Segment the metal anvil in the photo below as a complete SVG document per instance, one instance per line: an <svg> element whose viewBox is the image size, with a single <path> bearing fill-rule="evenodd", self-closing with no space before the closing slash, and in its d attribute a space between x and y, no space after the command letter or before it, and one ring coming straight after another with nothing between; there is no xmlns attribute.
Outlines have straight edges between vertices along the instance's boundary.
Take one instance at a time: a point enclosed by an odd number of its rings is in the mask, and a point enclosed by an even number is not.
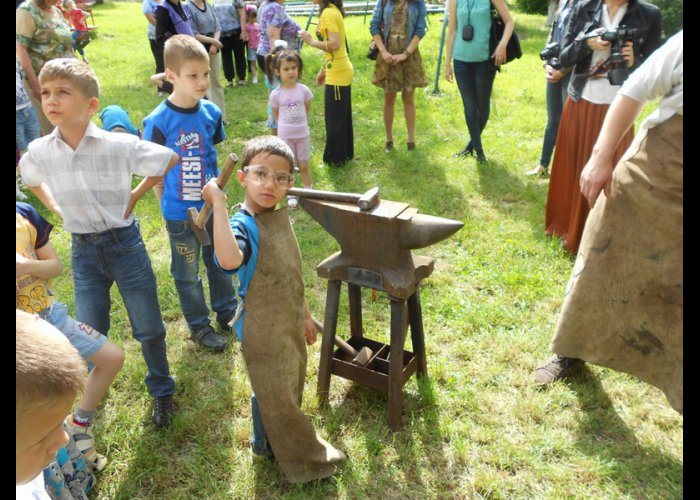
<svg viewBox="0 0 700 500"><path fill-rule="evenodd" d="M431 274L435 263L432 258L412 255L410 250L425 247L449 237L464 226L462 222L418 213L417 209L410 207L407 203L382 200L371 210L363 211L354 203L343 203L306 198L300 198L300 205L340 243L341 250L327 258L317 266L318 276L331 280L347 281L363 286L385 291L390 295L399 299L408 299L413 293L418 282Z"/></svg>

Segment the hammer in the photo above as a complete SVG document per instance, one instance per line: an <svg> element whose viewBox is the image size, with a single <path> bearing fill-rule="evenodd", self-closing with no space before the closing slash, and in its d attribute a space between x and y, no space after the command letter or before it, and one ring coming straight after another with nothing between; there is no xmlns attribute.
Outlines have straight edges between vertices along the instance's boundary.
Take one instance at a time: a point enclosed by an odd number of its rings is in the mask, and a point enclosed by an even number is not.
<svg viewBox="0 0 700 500"><path fill-rule="evenodd" d="M207 246L211 244L211 240L206 230L205 225L211 213L212 205L206 201L199 213L195 207L191 207L187 209L188 220L193 231L196 237L202 246ZM234 153L230 153L226 160L222 169L217 179L216 183L219 188L223 190L232 174L238 161L238 156Z"/></svg>
<svg viewBox="0 0 700 500"><path fill-rule="evenodd" d="M301 188L289 188L288 195L304 198L308 198L349 203L356 203L362 211L370 210L378 204L380 200L378 195L379 187L375 187L362 194L328 191L317 190Z"/></svg>
<svg viewBox="0 0 700 500"><path fill-rule="evenodd" d="M359 351L355 350L352 346L338 336L335 336L335 344L342 350L353 357L352 363L358 366L365 367L374 353L366 346L362 347ZM312 318L314 324L319 333L323 333L323 326L316 318Z"/></svg>

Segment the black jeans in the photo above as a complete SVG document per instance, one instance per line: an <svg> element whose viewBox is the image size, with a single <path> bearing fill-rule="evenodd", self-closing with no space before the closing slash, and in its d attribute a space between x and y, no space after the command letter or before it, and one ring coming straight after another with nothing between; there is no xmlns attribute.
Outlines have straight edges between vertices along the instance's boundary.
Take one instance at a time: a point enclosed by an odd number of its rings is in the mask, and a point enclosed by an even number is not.
<svg viewBox="0 0 700 500"><path fill-rule="evenodd" d="M230 82L234 80L234 77L237 73L239 81L245 81L246 77L247 61L245 51L245 43L240 39L241 29L236 29L226 35L222 34L220 40L223 46L221 50L223 69L226 80ZM234 58L235 60L235 74L234 73Z"/></svg>
<svg viewBox="0 0 700 500"><path fill-rule="evenodd" d="M160 73L164 71L164 65L163 52L164 48L163 45L157 43L156 40L149 39L149 44L156 64L156 68L155 73Z"/></svg>
<svg viewBox="0 0 700 500"><path fill-rule="evenodd" d="M326 141L323 157L324 164L339 166L354 157L354 144L352 118L351 95L351 85L345 86L339 86L326 84L324 100L325 105L324 114L325 119Z"/></svg>
<svg viewBox="0 0 700 500"><path fill-rule="evenodd" d="M481 135L488 121L490 110L490 101L496 69L490 60L479 62L466 62L454 59L454 74L462 98L466 123L470 134L470 142L476 150L483 151L481 140Z"/></svg>

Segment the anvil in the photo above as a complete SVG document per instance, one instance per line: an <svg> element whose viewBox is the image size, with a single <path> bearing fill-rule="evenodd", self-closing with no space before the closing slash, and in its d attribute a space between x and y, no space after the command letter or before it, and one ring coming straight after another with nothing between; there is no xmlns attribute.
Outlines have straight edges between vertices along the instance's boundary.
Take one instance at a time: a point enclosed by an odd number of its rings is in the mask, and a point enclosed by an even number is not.
<svg viewBox="0 0 700 500"><path fill-rule="evenodd" d="M464 226L462 222L419 213L406 203L387 200L381 200L372 210L362 211L356 204L305 198L300 198L300 205L340 243L341 250L327 258L317 266L317 274L325 279L346 281L367 287L385 291L390 295L399 299L406 299L411 296L420 280L430 275L434 267L433 258L412 255L411 250L425 247L449 237Z"/></svg>

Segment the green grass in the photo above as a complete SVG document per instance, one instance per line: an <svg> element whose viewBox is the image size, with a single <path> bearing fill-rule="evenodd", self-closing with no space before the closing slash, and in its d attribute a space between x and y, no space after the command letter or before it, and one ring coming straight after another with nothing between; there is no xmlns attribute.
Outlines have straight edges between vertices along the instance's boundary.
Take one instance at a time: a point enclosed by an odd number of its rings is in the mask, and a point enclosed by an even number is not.
<svg viewBox="0 0 700 500"><path fill-rule="evenodd" d="M247 445L251 430L249 385L237 343L220 356L203 352L190 343L169 270L169 248L165 229L152 192L136 208L158 281L159 298L168 333L168 355L177 386L177 417L169 430L155 430L150 423L150 400L143 382L145 367L138 344L132 339L122 299L114 289L110 338L127 351L126 364L99 410L96 431L98 448L111 462L99 478L92 498L358 498L552 498L569 497L622 498L682 498L683 419L670 409L661 391L624 374L591 365L566 382L538 391L531 382L533 369L550 355L548 347L574 260L542 231L547 181L527 179L522 173L537 163L546 119L543 76L538 54L547 37L543 16L515 14L525 56L505 66L496 79L491 118L483 139L490 162L478 166L473 159L455 160L451 154L463 147L467 136L457 86L440 79L441 96L432 95L442 16L433 16L421 49L431 86L417 93L417 151L407 153L401 103L397 104L394 153L383 153L382 91L369 84L373 67L364 57L370 37L361 17L347 18L348 36L355 73L352 89L356 158L342 170L320 167L324 138L322 90L312 84L320 60L315 50L304 47L305 82L315 92L310 120L313 147L312 168L316 188L361 192L378 184L382 198L408 202L425 213L461 220L466 226L450 239L417 253L436 257L435 271L421 289L429 378L419 384L413 378L404 386L406 425L400 433L388 431L386 398L379 392L333 377L329 407L317 405L316 388L320 342L309 349L308 381L303 406L320 433L350 457L346 467L332 479L290 487L273 463L252 463ZM147 80L154 68L139 3L107 3L93 8L100 35L85 51L101 82L101 107L117 102L129 110L136 125L160 102ZM245 139L265 133L266 93L261 85L227 89L228 139L218 148L220 156L232 150L240 155ZM301 209L292 214L303 256L307 296L314 315L322 318L326 283L315 275L315 265L338 248L337 243ZM56 294L74 310L70 271L70 239L53 216L41 211L58 226L52 239L67 270L56 282ZM388 343L388 303L382 296L374 303L364 291L366 335ZM342 295L339 334L349 336L346 294ZM241 188L230 183L229 200L241 200Z"/></svg>

